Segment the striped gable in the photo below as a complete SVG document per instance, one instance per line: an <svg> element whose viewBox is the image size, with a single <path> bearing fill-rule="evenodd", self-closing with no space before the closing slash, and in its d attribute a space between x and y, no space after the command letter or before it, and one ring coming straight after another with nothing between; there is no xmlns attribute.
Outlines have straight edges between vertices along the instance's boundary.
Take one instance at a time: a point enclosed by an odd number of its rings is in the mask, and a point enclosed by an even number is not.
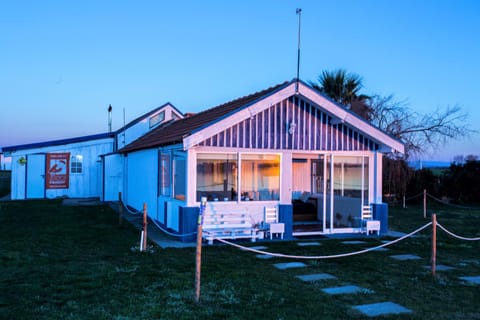
<svg viewBox="0 0 480 320"><path fill-rule="evenodd" d="M262 111L252 115L248 118L229 127L198 143L199 146L281 150L342 151L373 151L378 149L379 145L356 129L340 121L323 110L318 106L297 95L294 95L269 107Z"/></svg>

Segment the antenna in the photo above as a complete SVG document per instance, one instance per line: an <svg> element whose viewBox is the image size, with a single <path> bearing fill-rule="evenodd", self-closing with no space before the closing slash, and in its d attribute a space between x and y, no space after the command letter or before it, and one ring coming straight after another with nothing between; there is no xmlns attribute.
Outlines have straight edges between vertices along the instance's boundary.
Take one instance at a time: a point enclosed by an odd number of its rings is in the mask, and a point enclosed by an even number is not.
<svg viewBox="0 0 480 320"><path fill-rule="evenodd" d="M298 14L298 42L297 61L297 66L296 81L295 92L298 93L299 79L300 58L300 46L301 26L301 14L302 10L301 8L297 8L296 11L297 16Z"/></svg>
<svg viewBox="0 0 480 320"><path fill-rule="evenodd" d="M123 145L125 145L125 129L126 131L125 126L125 106L123 109L123 134L122 132L123 138Z"/></svg>
<svg viewBox="0 0 480 320"><path fill-rule="evenodd" d="M111 134L112 130L112 108L111 104L109 104L108 111L108 123L109 131Z"/></svg>

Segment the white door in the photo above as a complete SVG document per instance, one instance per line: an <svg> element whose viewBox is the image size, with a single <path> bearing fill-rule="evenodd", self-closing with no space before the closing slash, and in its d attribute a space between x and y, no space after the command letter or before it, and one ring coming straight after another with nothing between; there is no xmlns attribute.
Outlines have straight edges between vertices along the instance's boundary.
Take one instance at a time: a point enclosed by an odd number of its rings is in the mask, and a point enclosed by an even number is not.
<svg viewBox="0 0 480 320"><path fill-rule="evenodd" d="M45 154L34 154L32 155L27 155L26 181L26 199L32 199L45 198Z"/></svg>

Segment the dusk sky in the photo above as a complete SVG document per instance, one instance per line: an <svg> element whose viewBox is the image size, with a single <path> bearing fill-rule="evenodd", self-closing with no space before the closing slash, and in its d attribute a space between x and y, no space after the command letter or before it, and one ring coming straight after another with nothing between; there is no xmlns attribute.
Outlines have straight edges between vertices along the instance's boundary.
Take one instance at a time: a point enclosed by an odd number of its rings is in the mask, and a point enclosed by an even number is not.
<svg viewBox="0 0 480 320"><path fill-rule="evenodd" d="M392 0L280 1L47 1L1 1L0 9L0 147L108 132L108 104L113 106L113 130L122 127L124 109L127 122L169 101L182 112L197 112L291 79L296 76L298 8L302 8L301 56L300 78L305 81L316 80L322 71L342 68L362 76L364 83L363 94L394 95L397 100L407 100L411 108L421 113L429 113L448 106L458 105L469 114L470 128L480 132L480 108L478 104L480 89L480 1L474 0ZM455 155L480 154L480 133L468 139L447 142L444 147L424 156L424 159L450 161Z"/></svg>

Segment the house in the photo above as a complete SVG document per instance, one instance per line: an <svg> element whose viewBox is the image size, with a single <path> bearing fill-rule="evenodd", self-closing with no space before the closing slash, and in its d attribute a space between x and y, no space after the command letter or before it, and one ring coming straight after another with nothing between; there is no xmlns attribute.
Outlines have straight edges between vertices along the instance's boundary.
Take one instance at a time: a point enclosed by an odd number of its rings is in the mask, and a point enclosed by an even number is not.
<svg viewBox="0 0 480 320"><path fill-rule="evenodd" d="M163 124L117 151L124 157L123 201L138 210L146 202L149 216L174 232L185 234L195 231L201 197L208 198L208 210L216 212L240 212L247 215L253 224L262 223L265 207L277 207L280 221L285 224L286 236L359 232L362 206L373 205L374 214L385 214L388 208L382 202L382 153L404 152L404 144L328 99L305 83L293 80L232 101L187 117Z"/></svg>
<svg viewBox="0 0 480 320"><path fill-rule="evenodd" d="M11 182L11 200L54 198L61 197L83 198L92 197L118 199L118 191L114 196L110 196L113 190L121 190L123 181L121 174L112 178L112 173L118 164L112 161L110 155L115 154L116 150L135 140L163 123L183 117L183 114L170 104L167 103L132 121L116 132L107 133L36 143L4 147L0 150L4 157L9 157L11 164L12 175ZM113 182L116 186L110 186Z"/></svg>
<svg viewBox="0 0 480 320"><path fill-rule="evenodd" d="M327 98L304 82L292 80L220 105L196 114L184 115L168 103L136 119L115 132L43 143L3 148L2 153L12 158L12 199L50 198L62 196L75 197L97 197L105 201L117 201L120 191L124 203L138 210L146 203L148 215L162 226L180 235L192 234L196 229L201 197L207 198L209 212L241 214L249 219L252 224L261 224L266 208L275 208L280 221L285 224L285 237L318 234L352 233L361 231L361 213L364 205L371 205L376 216L386 223L387 205L382 202L382 158L384 153L404 153L404 144ZM183 236L184 241L192 238Z"/></svg>

